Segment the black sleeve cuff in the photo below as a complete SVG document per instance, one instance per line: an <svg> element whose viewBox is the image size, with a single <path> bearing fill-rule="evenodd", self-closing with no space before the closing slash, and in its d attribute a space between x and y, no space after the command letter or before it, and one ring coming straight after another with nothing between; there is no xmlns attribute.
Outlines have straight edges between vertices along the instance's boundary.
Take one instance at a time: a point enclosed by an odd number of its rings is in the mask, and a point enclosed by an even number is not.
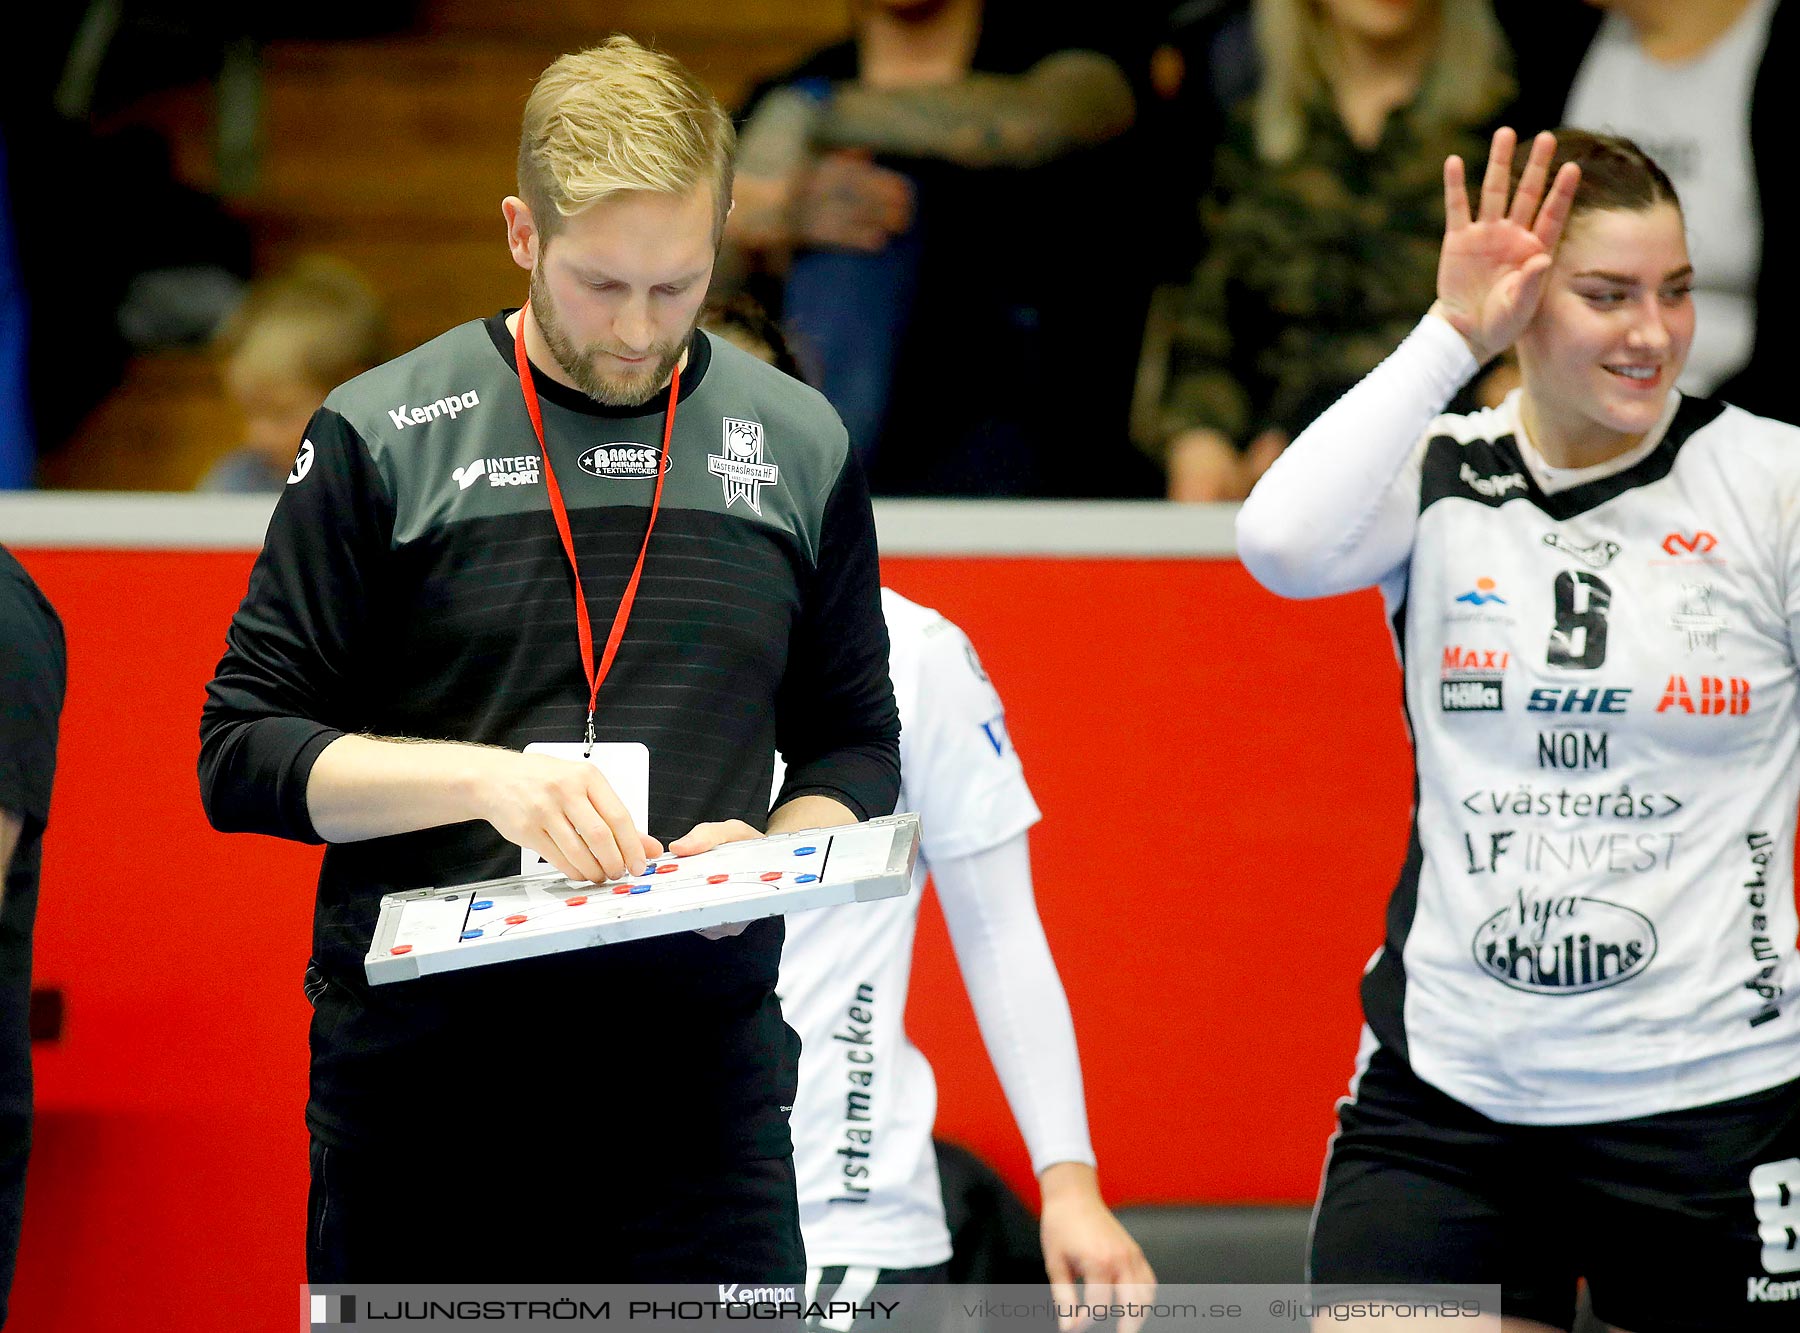
<svg viewBox="0 0 1800 1333"><path fill-rule="evenodd" d="M202 802L209 820L220 832L254 832L315 844L324 842L312 823L306 797L310 771L322 751L345 732L303 718L269 716L211 730L202 743L199 767Z"/></svg>

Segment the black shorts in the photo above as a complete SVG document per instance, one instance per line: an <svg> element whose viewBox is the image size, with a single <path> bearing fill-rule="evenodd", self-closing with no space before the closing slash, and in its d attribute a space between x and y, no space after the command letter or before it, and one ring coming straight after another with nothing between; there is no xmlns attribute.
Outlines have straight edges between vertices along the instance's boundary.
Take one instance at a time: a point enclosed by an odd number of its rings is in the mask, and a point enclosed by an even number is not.
<svg viewBox="0 0 1800 1333"><path fill-rule="evenodd" d="M1574 1322L1579 1280L1586 1278L1596 1316L1633 1333L1709 1333L1800 1328L1800 1081L1709 1106L1615 1122L1574 1126L1518 1126L1493 1121L1420 1080L1396 1054L1378 1046L1351 1099L1341 1104L1313 1228L1309 1273L1317 1284L1499 1284L1505 1313L1568 1330Z"/></svg>
<svg viewBox="0 0 1800 1333"><path fill-rule="evenodd" d="M949 1267L947 1263L920 1268L888 1269L866 1266L829 1266L807 1270L807 1305L819 1311L805 1320L809 1333L848 1333L852 1330L878 1329L893 1333L955 1333L949 1323Z"/></svg>
<svg viewBox="0 0 1800 1333"><path fill-rule="evenodd" d="M314 1284L387 1283L674 1283L802 1289L805 1268L792 1157L644 1169L628 1160L629 1144L604 1141L587 1145L545 1133L543 1154L501 1143L484 1152L430 1155L401 1148L384 1155L312 1142L307 1244L307 1278Z"/></svg>

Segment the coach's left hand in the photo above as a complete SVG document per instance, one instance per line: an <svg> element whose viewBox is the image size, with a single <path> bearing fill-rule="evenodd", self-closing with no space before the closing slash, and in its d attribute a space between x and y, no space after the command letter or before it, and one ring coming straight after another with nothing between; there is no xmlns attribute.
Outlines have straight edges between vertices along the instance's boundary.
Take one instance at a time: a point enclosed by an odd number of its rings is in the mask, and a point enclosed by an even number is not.
<svg viewBox="0 0 1800 1333"><path fill-rule="evenodd" d="M698 824L686 834L669 845L669 852L679 857L698 854L730 842L758 839L764 835L741 819ZM700 929L694 932L713 940L740 935L750 922L736 922Z"/></svg>

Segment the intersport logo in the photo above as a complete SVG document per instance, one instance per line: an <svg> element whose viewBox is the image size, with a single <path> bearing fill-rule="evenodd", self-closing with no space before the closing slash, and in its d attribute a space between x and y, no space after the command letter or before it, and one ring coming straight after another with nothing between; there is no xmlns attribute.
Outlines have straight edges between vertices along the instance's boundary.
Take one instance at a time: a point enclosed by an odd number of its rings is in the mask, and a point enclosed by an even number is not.
<svg viewBox="0 0 1800 1333"><path fill-rule="evenodd" d="M485 477L490 487L530 485L540 482L539 459L534 455L500 458L479 458L453 471L453 477L460 490L467 490Z"/></svg>

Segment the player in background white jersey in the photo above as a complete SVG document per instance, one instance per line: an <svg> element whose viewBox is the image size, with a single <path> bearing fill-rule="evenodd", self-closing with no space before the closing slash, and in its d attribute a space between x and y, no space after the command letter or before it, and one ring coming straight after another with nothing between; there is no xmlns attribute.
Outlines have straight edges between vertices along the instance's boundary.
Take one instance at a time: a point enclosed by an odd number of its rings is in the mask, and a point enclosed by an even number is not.
<svg viewBox="0 0 1800 1333"><path fill-rule="evenodd" d="M1540 136L1515 176L1512 131L1497 132L1473 217L1459 159L1445 163L1446 223L1435 305L1405 344L1294 442L1239 513L1240 556L1261 583L1289 597L1381 588L1395 633L1418 772L1412 845L1389 910L1386 941L1363 977L1364 1043L1325 1170L1311 1245L1316 1283L1501 1283L1508 1330L1570 1329L1583 1277L1598 1317L1631 1333L1735 1333L1800 1327L1800 973L1792 864L1800 773L1800 431L1674 390L1693 336L1692 276L1679 202L1666 176L1630 142L1577 132ZM1464 417L1439 416L1459 386L1509 345L1517 349L1523 384L1498 408ZM1360 1327L1470 1327L1415 1319Z"/></svg>
<svg viewBox="0 0 1800 1333"><path fill-rule="evenodd" d="M798 1098L791 1121L810 1289L818 1298L866 1302L877 1284L943 1283L951 1248L931 1137L937 1101L932 1070L903 1027L917 917L927 867L932 876L979 1026L1040 1180L1043 1257L1058 1299L1101 1301L1120 1286L1134 1299L1149 1300L1155 1280L1141 1250L1101 1201L1086 1121L1081 1074L1068 1004L1037 914L1026 833L1040 817L1006 730L1002 704L967 637L950 621L883 588L882 602L891 640L890 667L902 720L902 810L921 814L922 845L913 894L790 916L778 987L787 1021L803 1038Z"/></svg>

